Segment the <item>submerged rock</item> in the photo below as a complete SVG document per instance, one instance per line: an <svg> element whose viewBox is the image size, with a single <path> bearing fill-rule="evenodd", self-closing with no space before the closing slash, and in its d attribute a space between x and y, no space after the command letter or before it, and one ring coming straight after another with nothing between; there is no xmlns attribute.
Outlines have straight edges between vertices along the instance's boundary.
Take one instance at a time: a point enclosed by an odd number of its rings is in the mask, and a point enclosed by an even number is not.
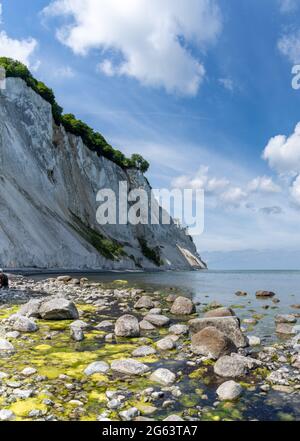
<svg viewBox="0 0 300 441"><path fill-rule="evenodd" d="M287 323L278 323L276 326L276 333L286 335L296 335L296 332L293 326Z"/></svg>
<svg viewBox="0 0 300 441"><path fill-rule="evenodd" d="M126 315L122 316L116 321L115 326L115 335L119 337L137 337L140 335L140 331L138 319L136 317L129 315Z"/></svg>
<svg viewBox="0 0 300 441"><path fill-rule="evenodd" d="M236 382L231 380L224 383L216 390L217 394L220 400L223 401L227 400L230 401L235 400L241 396L243 390L240 384L236 383Z"/></svg>
<svg viewBox="0 0 300 441"><path fill-rule="evenodd" d="M122 359L120 360L114 360L111 365L112 370L122 374L131 375L142 375L148 372L149 372L150 368L146 365L135 360L131 359Z"/></svg>
<svg viewBox="0 0 300 441"><path fill-rule="evenodd" d="M171 314L176 315L190 315L195 312L195 306L193 302L189 299L185 297L177 297L172 306L171 310Z"/></svg>
<svg viewBox="0 0 300 441"><path fill-rule="evenodd" d="M191 349L195 354L199 355L203 355L213 359L217 359L224 355L230 354L237 351L237 349L233 342L224 334L215 327L207 327L192 336L192 342Z"/></svg>
<svg viewBox="0 0 300 441"><path fill-rule="evenodd" d="M167 369L162 368L158 369L151 374L150 379L152 381L160 384L166 386L168 386L172 384L176 381L176 375L168 369Z"/></svg>

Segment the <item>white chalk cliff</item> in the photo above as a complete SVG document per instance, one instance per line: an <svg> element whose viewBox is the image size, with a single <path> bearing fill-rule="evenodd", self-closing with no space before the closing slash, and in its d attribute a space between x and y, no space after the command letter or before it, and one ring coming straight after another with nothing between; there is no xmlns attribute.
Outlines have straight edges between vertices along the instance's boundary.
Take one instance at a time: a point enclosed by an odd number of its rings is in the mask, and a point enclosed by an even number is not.
<svg viewBox="0 0 300 441"><path fill-rule="evenodd" d="M99 205L96 201L96 195L100 188L110 188L118 194L119 181L127 181L129 189L144 188L150 194L151 188L141 172L136 170L124 170L114 163L89 150L78 137L66 133L63 127L59 127L54 124L50 105L18 78L6 78L6 90L0 90L0 266L8 268L23 268L106 269L180 269L201 268L205 266L198 255L193 240L174 224L168 225L133 225L100 226L96 220L96 211ZM161 265L157 266L154 261L146 257L148 253L141 249L141 240L148 252L150 250L160 257ZM113 257L107 255L106 245L113 243L117 250Z"/></svg>

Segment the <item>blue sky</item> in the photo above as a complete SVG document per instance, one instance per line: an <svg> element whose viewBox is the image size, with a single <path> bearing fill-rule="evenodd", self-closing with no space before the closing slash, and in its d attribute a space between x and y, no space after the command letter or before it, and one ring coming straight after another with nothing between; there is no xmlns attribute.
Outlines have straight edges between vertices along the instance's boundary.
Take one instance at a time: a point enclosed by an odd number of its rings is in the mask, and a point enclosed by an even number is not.
<svg viewBox="0 0 300 441"><path fill-rule="evenodd" d="M205 232L194 239L200 251L209 257L210 252L221 251L227 253L234 251L261 250L287 251L299 249L300 189L300 129L294 130L300 119L300 91L292 88L292 67L300 62L300 6L298 0L154 0L150 3L146 0L36 0L32 2L17 0L0 0L2 8L0 31L0 54L15 56L28 64L35 75L54 89L58 100L67 112L72 112L101 132L115 146L127 153L140 152L150 161L151 167L148 174L153 187L189 186L206 190Z"/></svg>

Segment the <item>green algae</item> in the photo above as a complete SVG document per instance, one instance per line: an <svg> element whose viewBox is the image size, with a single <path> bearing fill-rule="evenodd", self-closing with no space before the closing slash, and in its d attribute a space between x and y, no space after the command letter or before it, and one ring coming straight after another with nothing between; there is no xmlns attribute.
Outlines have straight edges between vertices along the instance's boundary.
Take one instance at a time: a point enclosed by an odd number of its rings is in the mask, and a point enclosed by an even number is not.
<svg viewBox="0 0 300 441"><path fill-rule="evenodd" d="M207 368L203 367L200 368L194 371L190 374L189 373L189 378L192 379L202 379L207 372Z"/></svg>
<svg viewBox="0 0 300 441"><path fill-rule="evenodd" d="M19 400L12 404L9 409L10 410L18 417L27 417L32 410L39 410L44 412L47 411L47 406L42 402L45 397L46 396L42 396L34 398L30 398L23 400Z"/></svg>

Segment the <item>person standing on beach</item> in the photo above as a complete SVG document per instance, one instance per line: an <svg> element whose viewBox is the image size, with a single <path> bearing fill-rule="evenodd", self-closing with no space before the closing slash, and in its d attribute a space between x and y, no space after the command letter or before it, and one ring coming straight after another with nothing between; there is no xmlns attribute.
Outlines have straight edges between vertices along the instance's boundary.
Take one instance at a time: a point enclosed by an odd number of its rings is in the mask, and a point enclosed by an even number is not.
<svg viewBox="0 0 300 441"><path fill-rule="evenodd" d="M0 269L0 289L4 288L8 288L9 286L8 278L6 274L5 274L1 268Z"/></svg>

